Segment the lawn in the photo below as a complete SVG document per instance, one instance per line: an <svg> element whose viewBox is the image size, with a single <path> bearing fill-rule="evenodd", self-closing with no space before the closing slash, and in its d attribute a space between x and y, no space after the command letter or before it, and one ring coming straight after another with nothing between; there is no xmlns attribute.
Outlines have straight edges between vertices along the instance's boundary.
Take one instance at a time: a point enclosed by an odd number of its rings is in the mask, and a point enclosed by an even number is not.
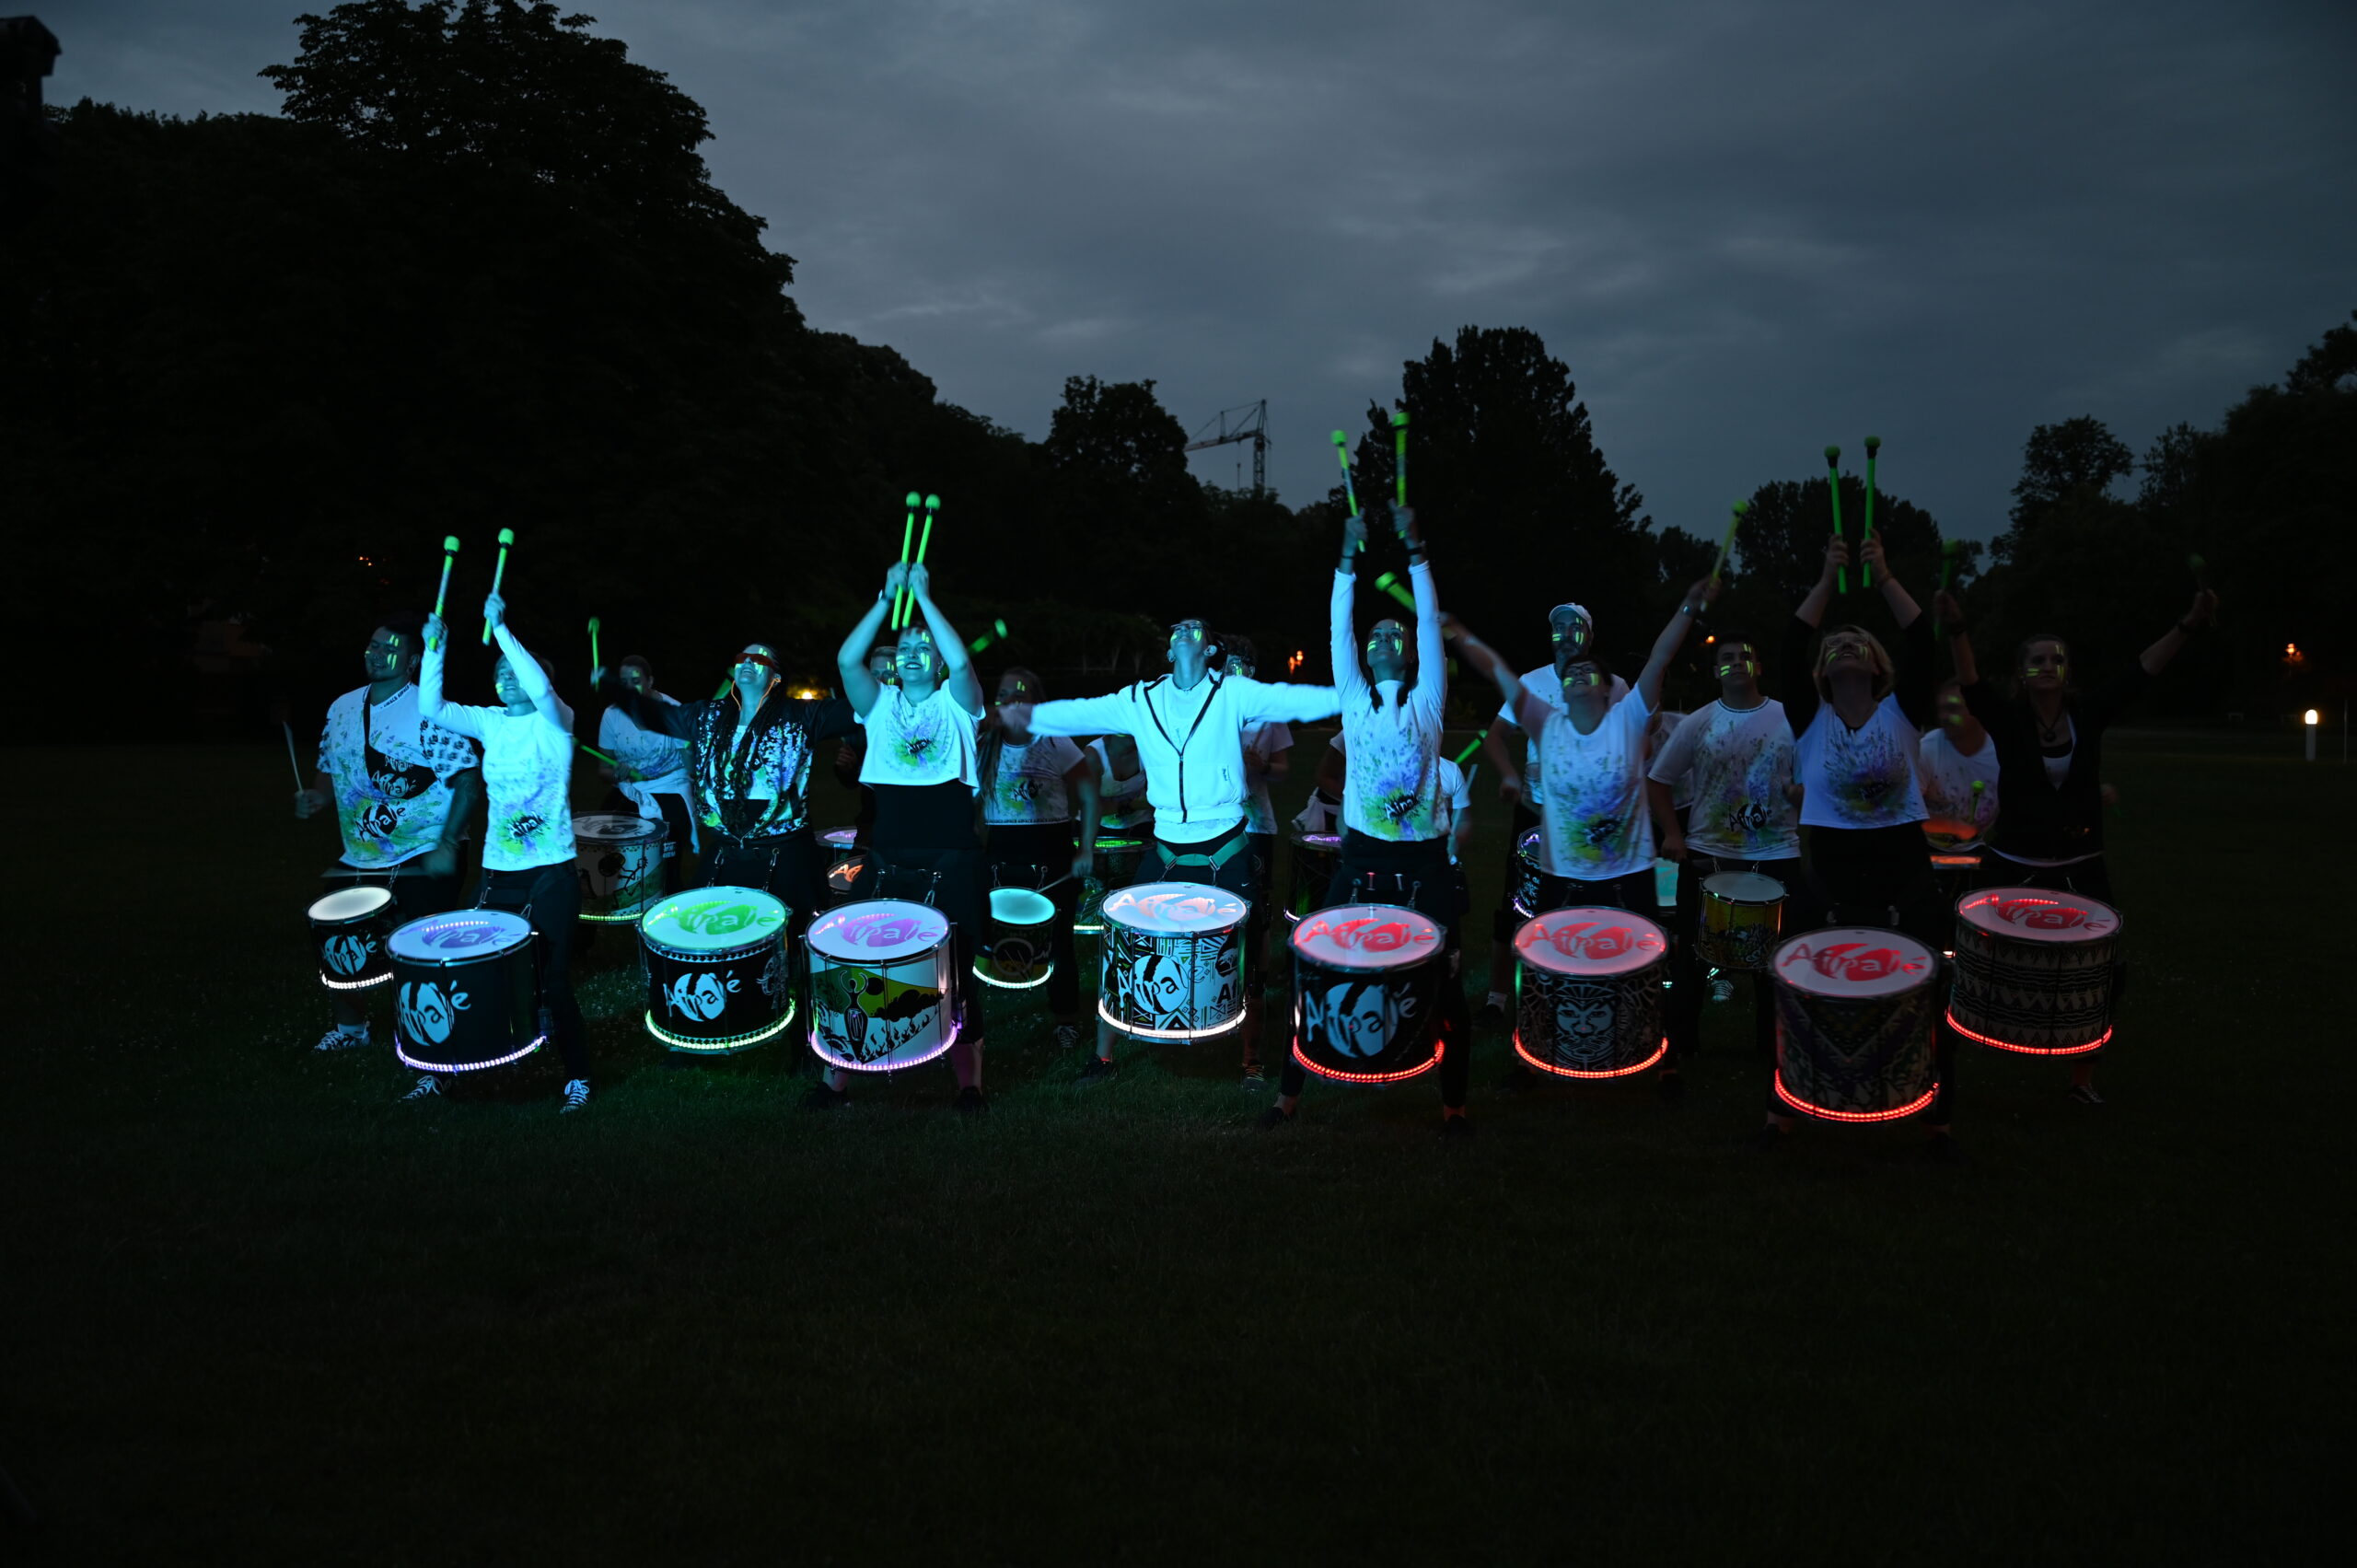
<svg viewBox="0 0 2357 1568"><path fill-rule="evenodd" d="M284 757L268 749L11 750L7 800L27 859L9 918L13 1007L0 1102L0 1458L48 1517L38 1535L0 1525L0 1560L39 1562L1516 1562L1637 1557L1739 1562L2302 1561L2324 1555L2345 1461L2349 1055L2329 907L2357 881L2345 768L2120 738L2115 854L2135 970L2097 1109L2067 1101L2061 1067L1971 1050L1959 1062L1960 1167L1924 1162L1910 1129L1810 1127L1771 1156L1749 1151L1764 1089L1740 1005L1715 1008L1682 1107L1639 1082L1503 1096L1504 1040L1480 1042L1469 1143L1440 1142L1434 1086L1312 1089L1297 1128L1260 1134L1229 1045L1128 1051L1117 1083L1082 1089L1030 1005L993 1023L988 1118L960 1123L938 1063L819 1117L795 1105L810 1078L781 1046L688 1073L659 1070L624 941L603 937L582 973L600 1086L585 1114L555 1115L554 1063L533 1062L505 1091L412 1107L390 1052L312 1053L324 1016L300 916L333 849L331 826L291 820ZM1504 811L1484 784L1477 908L1490 906ZM818 815L848 820L830 783Z"/></svg>

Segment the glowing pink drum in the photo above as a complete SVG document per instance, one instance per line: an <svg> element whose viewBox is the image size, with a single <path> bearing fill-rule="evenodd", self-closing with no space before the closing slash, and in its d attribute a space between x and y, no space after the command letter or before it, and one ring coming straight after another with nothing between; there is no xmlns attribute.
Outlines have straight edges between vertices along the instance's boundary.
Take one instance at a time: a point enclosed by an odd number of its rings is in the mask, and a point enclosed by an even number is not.
<svg viewBox="0 0 2357 1568"><path fill-rule="evenodd" d="M2022 888L1997 888L1970 892L1956 901L1956 978L1946 1017L1961 1036L1999 1049L2033 1055L2073 1055L2098 1050L2110 1037L2112 1002L2121 916L2108 905L2073 893Z"/></svg>
<svg viewBox="0 0 2357 1568"><path fill-rule="evenodd" d="M391 966L385 944L398 923L392 894L381 886L355 886L327 894L309 906L307 916L318 948L319 980L328 990L350 992L373 988L391 980Z"/></svg>
<svg viewBox="0 0 2357 1568"><path fill-rule="evenodd" d="M1224 1034L1242 1024L1246 997L1245 933L1250 908L1244 899L1208 884L1166 882L1140 884L1109 892L1101 907L1104 924L1098 1016L1115 1028L1137 1039L1190 1040Z"/></svg>
<svg viewBox="0 0 2357 1568"><path fill-rule="evenodd" d="M539 982L534 933L526 919L505 910L471 909L428 916L402 924L388 941L395 1004L395 1044L398 1060L415 1069L438 1073L462 1073L511 1063L536 1050L545 1039L539 1027Z"/></svg>
<svg viewBox="0 0 2357 1568"><path fill-rule="evenodd" d="M1625 1076L1650 1067L1665 1055L1667 1043L1663 1026L1663 981L1668 971L1669 942L1664 928L1649 919L1618 908L1573 906L1539 914L1519 927L1514 944L1517 959L1515 1052L1530 1067L1561 1076L1588 1079Z"/></svg>
<svg viewBox="0 0 2357 1568"><path fill-rule="evenodd" d="M1437 1064L1440 997L1447 963L1443 930L1436 923L1411 908L1376 904L1325 908L1305 916L1289 935L1295 978L1294 1056L1304 1067L1327 1078L1356 1083L1389 1083L1412 1077Z"/></svg>
<svg viewBox="0 0 2357 1568"><path fill-rule="evenodd" d="M1794 1110L1829 1121L1862 1122L1896 1120L1931 1105L1938 1087L1933 1035L1941 964L1937 954L1913 938L1892 929L1829 926L1794 937L1778 947L1771 965L1777 1019L1776 1096Z"/></svg>
<svg viewBox="0 0 2357 1568"><path fill-rule="evenodd" d="M875 900L845 904L820 915L807 934L812 1006L810 1043L814 1053L833 1066L857 1071L887 1072L922 1064L947 1051L957 1039L955 957L950 922L931 906L894 900Z"/></svg>

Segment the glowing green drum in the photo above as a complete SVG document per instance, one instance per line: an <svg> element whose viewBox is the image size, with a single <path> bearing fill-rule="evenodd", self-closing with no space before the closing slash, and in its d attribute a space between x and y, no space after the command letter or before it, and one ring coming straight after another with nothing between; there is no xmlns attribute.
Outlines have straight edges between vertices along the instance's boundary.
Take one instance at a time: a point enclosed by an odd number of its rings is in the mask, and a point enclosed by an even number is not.
<svg viewBox="0 0 2357 1568"><path fill-rule="evenodd" d="M1028 989L1046 982L1053 970L1051 933L1056 912L1052 900L1036 889L997 887L990 891L989 941L972 966L976 976L990 984L1007 989Z"/></svg>
<svg viewBox="0 0 2357 1568"><path fill-rule="evenodd" d="M646 913L640 922L643 969L649 985L645 1026L652 1036L675 1051L726 1053L755 1046L784 1031L795 1014L785 947L788 907L764 891L720 885L674 896Z"/></svg>

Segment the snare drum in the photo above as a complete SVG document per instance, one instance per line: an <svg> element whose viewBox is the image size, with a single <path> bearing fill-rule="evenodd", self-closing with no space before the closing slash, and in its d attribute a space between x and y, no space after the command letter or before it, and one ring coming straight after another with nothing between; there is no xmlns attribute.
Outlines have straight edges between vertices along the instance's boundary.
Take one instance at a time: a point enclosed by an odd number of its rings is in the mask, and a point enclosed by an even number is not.
<svg viewBox="0 0 2357 1568"><path fill-rule="evenodd" d="M1442 927L1428 917L1405 906L1359 904L1318 910L1304 918L1289 935L1295 977L1294 1057L1303 1067L1322 1076L1346 1082L1384 1084L1411 1078L1439 1063L1438 1020L1447 958Z"/></svg>
<svg viewBox="0 0 2357 1568"><path fill-rule="evenodd" d="M306 913L318 950L319 981L331 991L351 992L372 988L391 980L392 970L384 944L396 927L395 902L389 890L380 886L357 886L330 893L311 904Z"/></svg>
<svg viewBox="0 0 2357 1568"><path fill-rule="evenodd" d="M1084 878L1076 910L1074 930L1079 935L1101 935L1104 928L1100 909L1108 891L1126 886L1135 875L1145 847L1142 840L1121 836L1101 836L1095 842L1096 872Z"/></svg>
<svg viewBox="0 0 2357 1568"><path fill-rule="evenodd" d="M1616 908L1574 906L1541 913L1523 924L1516 933L1516 1025L1513 1046L1523 1063L1546 1073L1579 1079L1618 1078L1643 1071L1663 1059L1668 1047L1664 1027L1663 981L1669 969L1669 940L1662 927L1646 917Z"/></svg>
<svg viewBox="0 0 2357 1568"><path fill-rule="evenodd" d="M1697 952L1706 964L1725 971L1760 971L1768 968L1777 945L1786 889L1781 881L1758 872L1721 872L1705 878Z"/></svg>
<svg viewBox="0 0 2357 1568"><path fill-rule="evenodd" d="M1940 961L1928 947L1898 931L1867 927L1829 927L1794 936L1779 947L1772 960L1777 1023L1776 1096L1782 1103L1807 1115L1836 1121L1871 1122L1905 1117L1931 1106L1938 1089L1933 1039Z"/></svg>
<svg viewBox="0 0 2357 1568"><path fill-rule="evenodd" d="M1223 1034L1243 1023L1246 996L1245 934L1250 907L1245 899L1211 885L1160 881L1109 892L1102 907L1105 919L1098 1016L1116 1029L1138 1039L1191 1040Z"/></svg>
<svg viewBox="0 0 2357 1568"><path fill-rule="evenodd" d="M812 1051L832 1066L856 1071L891 1071L923 1064L948 1050L957 1039L954 946L949 920L932 906L894 900L868 900L842 906L820 916L807 935L813 1010L809 1039Z"/></svg>
<svg viewBox="0 0 2357 1568"><path fill-rule="evenodd" d="M830 829L819 836L830 854L830 860L824 877L823 898L825 907L832 907L848 900L866 860L866 853L854 842L859 830L855 825Z"/></svg>
<svg viewBox="0 0 2357 1568"><path fill-rule="evenodd" d="M1540 862L1540 830L1533 829L1525 831L1517 841L1515 871L1515 878L1512 907L1526 919L1538 915L1541 894L1543 870Z"/></svg>
<svg viewBox="0 0 2357 1568"><path fill-rule="evenodd" d="M2097 1050L2111 1037L2110 1005L2122 917L2108 905L2071 892L2014 887L1981 889L1958 900L1955 930L1956 978L1946 1017L1961 1036L1999 1049L2033 1055L2075 1055Z"/></svg>
<svg viewBox="0 0 2357 1568"><path fill-rule="evenodd" d="M670 897L640 920L642 966L647 983L646 1029L668 1049L682 1052L724 1053L746 1049L776 1036L791 1024L795 1012L785 944L788 907L766 892L739 887L714 886Z"/></svg>
<svg viewBox="0 0 2357 1568"><path fill-rule="evenodd" d="M977 954L972 972L987 983L1005 989L1028 989L1046 982L1054 969L1050 937L1056 912L1053 901L1043 893L1028 888L993 888L989 894L988 944Z"/></svg>
<svg viewBox="0 0 2357 1568"><path fill-rule="evenodd" d="M1340 833L1295 831L1292 835L1292 865L1286 920L1295 923L1327 904L1329 889L1340 862L1341 838Z"/></svg>
<svg viewBox="0 0 2357 1568"><path fill-rule="evenodd" d="M396 1054L402 1063L422 1072L462 1073L516 1063L543 1044L534 933L527 920L506 910L471 909L427 916L401 925L386 942L394 990Z"/></svg>
<svg viewBox="0 0 2357 1568"><path fill-rule="evenodd" d="M663 821L621 813L595 813L574 817L576 866L582 889L580 920L599 923L637 923L662 896L663 867L669 831Z"/></svg>

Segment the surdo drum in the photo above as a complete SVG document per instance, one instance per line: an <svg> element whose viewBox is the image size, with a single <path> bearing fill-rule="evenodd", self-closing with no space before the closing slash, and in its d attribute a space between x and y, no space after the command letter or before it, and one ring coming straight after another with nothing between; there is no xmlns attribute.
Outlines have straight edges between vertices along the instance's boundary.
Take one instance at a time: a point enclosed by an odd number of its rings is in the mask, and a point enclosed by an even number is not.
<svg viewBox="0 0 2357 1568"><path fill-rule="evenodd" d="M856 1071L890 1071L920 1065L947 1051L957 1039L954 946L948 919L931 906L896 900L872 900L843 905L820 916L807 934L813 1008L809 1039L812 1051L832 1066Z"/></svg>
<svg viewBox="0 0 2357 1568"><path fill-rule="evenodd" d="M795 1011L785 944L788 907L764 891L717 885L668 898L640 920L642 964L647 983L646 1028L673 1051L722 1053L743 1050L772 1038L790 1026Z"/></svg>
<svg viewBox="0 0 2357 1568"><path fill-rule="evenodd" d="M1074 933L1082 935L1100 935L1104 929L1100 908L1109 891L1125 886L1134 876L1144 854L1144 841L1121 835L1099 836L1095 844L1097 872L1084 878L1075 915Z"/></svg>
<svg viewBox="0 0 2357 1568"><path fill-rule="evenodd" d="M1250 908L1245 900L1216 887L1192 883L1145 883L1109 893L1103 905L1104 925L1098 1016L1117 1030L1142 1040L1193 1040L1222 1034L1243 1022L1246 993L1244 937Z"/></svg>
<svg viewBox="0 0 2357 1568"><path fill-rule="evenodd" d="M2027 1055L2073 1055L2099 1049L2112 1034L2110 1016L2121 916L2107 905L2067 891L2000 887L1973 892L1957 900L1955 930L1956 975L1946 1017L1959 1034L1986 1045Z"/></svg>
<svg viewBox="0 0 2357 1568"><path fill-rule="evenodd" d="M318 948L319 980L331 991L356 991L373 988L390 980L392 971L385 943L396 926L395 903L389 889L376 886L357 886L329 893L309 906L307 917Z"/></svg>
<svg viewBox="0 0 2357 1568"><path fill-rule="evenodd" d="M1938 1086L1933 1045L1940 960L1928 947L1898 931L1868 927L1829 927L1796 935L1778 947L1772 964L1777 1023L1776 1096L1794 1110L1831 1121L1887 1121L1931 1106Z"/></svg>
<svg viewBox="0 0 2357 1568"><path fill-rule="evenodd" d="M1325 904L1331 880L1340 865L1341 834L1329 832L1306 832L1296 830L1292 834L1292 864L1285 919L1295 923Z"/></svg>
<svg viewBox="0 0 2357 1568"><path fill-rule="evenodd" d="M855 843L858 829L854 826L831 829L819 836L830 851L830 863L824 877L823 899L828 908L847 900L866 859L866 854Z"/></svg>
<svg viewBox="0 0 2357 1568"><path fill-rule="evenodd" d="M1698 954L1710 967L1731 971L1758 971L1767 970L1777 945L1786 889L1778 879L1755 872L1724 872L1707 877L1702 885L1703 901L1697 944Z"/></svg>
<svg viewBox="0 0 2357 1568"><path fill-rule="evenodd" d="M1053 961L1050 940L1056 910L1051 899L1035 889L1002 887L992 889L989 897L988 943L975 958L974 974L988 983L1006 989L1028 989L1046 982L1052 971Z"/></svg>
<svg viewBox="0 0 2357 1568"><path fill-rule="evenodd" d="M662 875L668 833L663 821L623 813L593 813L574 818L576 866L582 888L580 920L597 923L636 923L662 896Z"/></svg>
<svg viewBox="0 0 2357 1568"><path fill-rule="evenodd" d="M1586 1079L1619 1077L1643 1071L1658 1062L1668 1049L1664 1028L1663 981L1669 969L1667 934L1655 921L1618 908L1573 906L1539 914L1519 927L1515 939L1517 1002L1514 1048L1524 1063L1550 1074Z"/></svg>
<svg viewBox="0 0 2357 1568"><path fill-rule="evenodd" d="M1412 1077L1437 1064L1440 997L1447 961L1443 930L1429 917L1407 907L1376 904L1326 908L1305 916L1289 935L1295 978L1294 1056L1306 1069L1329 1078L1355 1083L1390 1083Z"/></svg>
<svg viewBox="0 0 2357 1568"><path fill-rule="evenodd" d="M494 1067L519 1060L545 1041L539 1022L539 981L534 934L528 921L510 911L473 909L428 916L401 925L387 942L394 991L396 1054L403 1063L424 1072L460 1073Z"/></svg>
<svg viewBox="0 0 2357 1568"><path fill-rule="evenodd" d="M1539 851L1541 833L1538 828L1525 830L1517 842L1514 871L1515 879L1513 904L1515 911L1526 918L1536 915L1541 900L1542 872Z"/></svg>

